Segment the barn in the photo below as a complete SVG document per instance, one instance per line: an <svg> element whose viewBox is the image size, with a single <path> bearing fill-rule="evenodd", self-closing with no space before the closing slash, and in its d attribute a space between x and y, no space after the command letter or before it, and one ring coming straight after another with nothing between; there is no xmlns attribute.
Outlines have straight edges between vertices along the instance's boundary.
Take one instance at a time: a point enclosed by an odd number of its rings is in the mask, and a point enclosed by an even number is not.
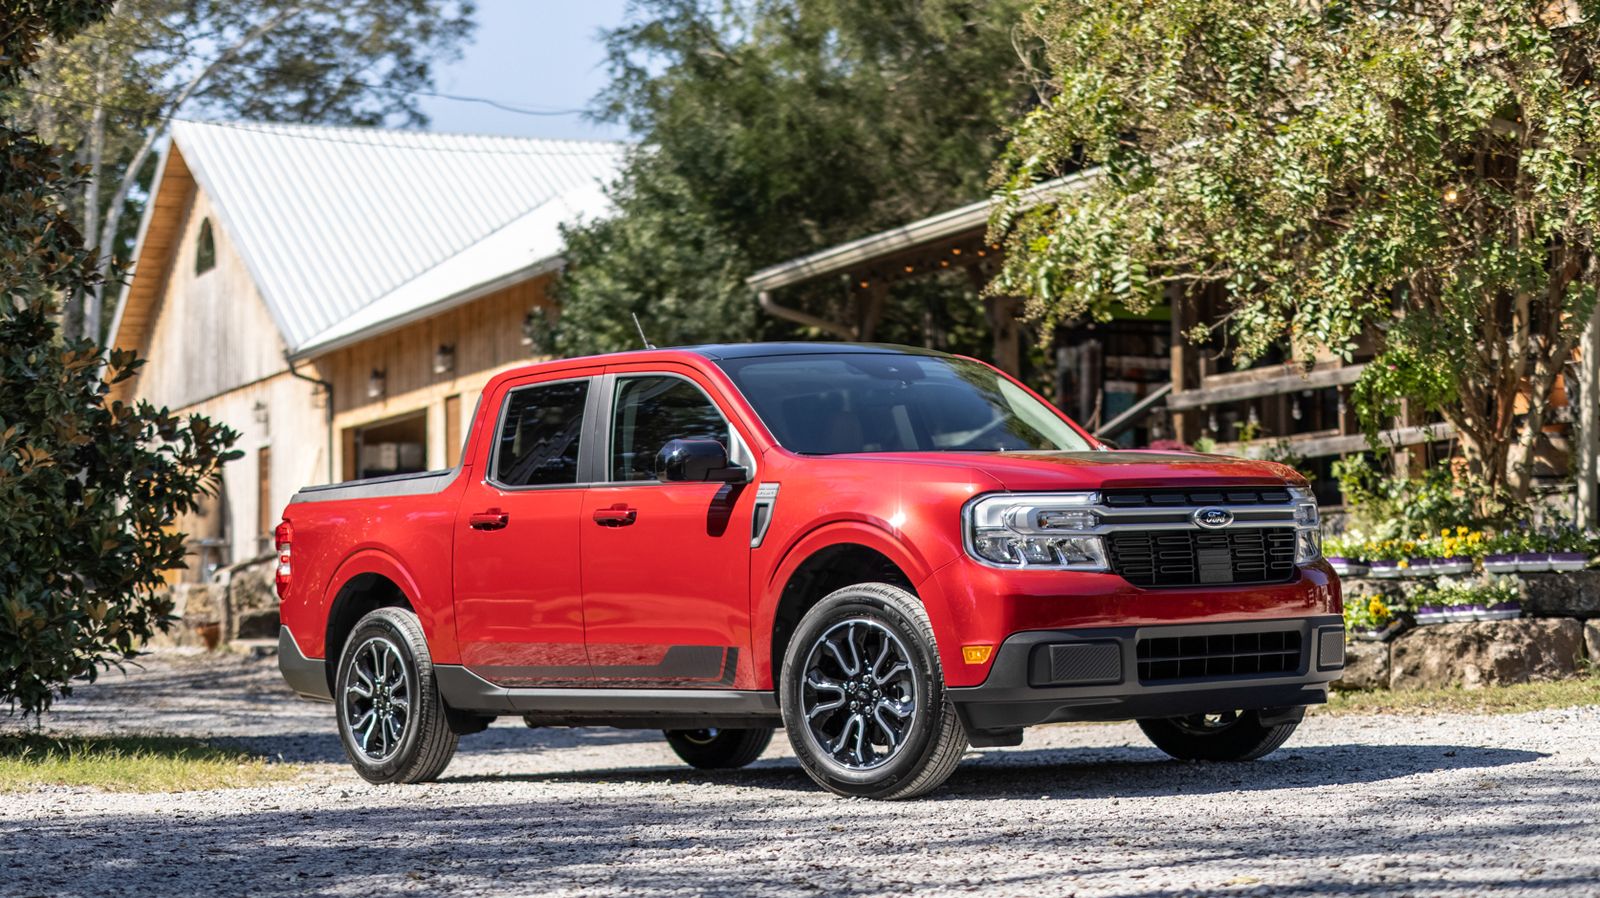
<svg viewBox="0 0 1600 898"><path fill-rule="evenodd" d="M148 361L136 377L117 385L114 397L207 416L238 430L243 458L225 467L223 490L186 529L191 538L190 580L267 553L280 510L302 485L447 467L456 463L476 393L495 373L528 360L527 322L551 309L550 289L562 266L562 224L607 214L605 186L615 177L627 148L623 144L236 122L175 122L140 226L133 269L117 304L109 345L135 350Z"/></svg>

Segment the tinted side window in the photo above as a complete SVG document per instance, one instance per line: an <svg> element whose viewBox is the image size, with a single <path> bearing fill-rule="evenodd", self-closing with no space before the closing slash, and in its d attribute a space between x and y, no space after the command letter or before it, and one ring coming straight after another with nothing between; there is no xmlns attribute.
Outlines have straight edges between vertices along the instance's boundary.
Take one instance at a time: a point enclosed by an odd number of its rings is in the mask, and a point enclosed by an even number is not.
<svg viewBox="0 0 1600 898"><path fill-rule="evenodd" d="M654 480L655 457L664 444L673 439L713 440L729 447L729 425L715 405L694 385L677 377L644 376L620 379L617 383L612 435L612 481Z"/></svg>
<svg viewBox="0 0 1600 898"><path fill-rule="evenodd" d="M548 485L576 483L583 415L590 382L583 380L524 387L514 390L507 396L494 464L494 481L510 486Z"/></svg>

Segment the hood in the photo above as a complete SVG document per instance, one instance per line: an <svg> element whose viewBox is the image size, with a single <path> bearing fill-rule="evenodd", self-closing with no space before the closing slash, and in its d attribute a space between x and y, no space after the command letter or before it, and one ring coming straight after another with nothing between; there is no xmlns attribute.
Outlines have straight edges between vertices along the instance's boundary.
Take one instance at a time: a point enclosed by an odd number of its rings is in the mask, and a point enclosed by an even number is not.
<svg viewBox="0 0 1600 898"><path fill-rule="evenodd" d="M976 470L995 478L1005 490L1020 491L1172 487L1180 482L1192 486L1254 485L1258 486L1305 485L1304 477L1290 467L1273 462L1199 453L1135 450L1091 451L886 454L877 458L895 457L925 463L958 465Z"/></svg>

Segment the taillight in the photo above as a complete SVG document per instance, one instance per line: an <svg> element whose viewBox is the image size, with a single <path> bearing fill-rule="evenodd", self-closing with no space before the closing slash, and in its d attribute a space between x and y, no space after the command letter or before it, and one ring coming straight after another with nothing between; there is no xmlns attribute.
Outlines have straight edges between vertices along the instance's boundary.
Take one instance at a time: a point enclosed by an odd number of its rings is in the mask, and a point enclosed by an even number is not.
<svg viewBox="0 0 1600 898"><path fill-rule="evenodd" d="M278 562L275 579L277 591L281 600L284 595L292 573L291 556L292 527L289 521L283 520L275 530L275 540L278 558Z"/></svg>

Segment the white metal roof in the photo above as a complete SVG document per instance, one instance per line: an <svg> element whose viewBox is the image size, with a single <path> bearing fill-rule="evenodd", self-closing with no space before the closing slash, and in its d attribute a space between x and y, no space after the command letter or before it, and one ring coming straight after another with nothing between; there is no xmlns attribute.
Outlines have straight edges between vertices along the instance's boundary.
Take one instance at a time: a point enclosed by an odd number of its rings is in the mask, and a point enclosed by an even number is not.
<svg viewBox="0 0 1600 898"><path fill-rule="evenodd" d="M177 121L172 136L249 269L291 352L302 357L403 322L518 274L556 263L562 248L558 223L606 214L609 208L601 187L615 178L627 146L622 143L550 140L314 126Z"/></svg>
<svg viewBox="0 0 1600 898"><path fill-rule="evenodd" d="M984 230L996 206L996 199L988 198L900 226L831 247L757 271L746 279L746 284L758 291L768 291L851 269L855 266L895 253L969 232ZM1102 175L1102 170L1097 167L1032 186L1022 193L1022 204L1028 206L1084 188Z"/></svg>

